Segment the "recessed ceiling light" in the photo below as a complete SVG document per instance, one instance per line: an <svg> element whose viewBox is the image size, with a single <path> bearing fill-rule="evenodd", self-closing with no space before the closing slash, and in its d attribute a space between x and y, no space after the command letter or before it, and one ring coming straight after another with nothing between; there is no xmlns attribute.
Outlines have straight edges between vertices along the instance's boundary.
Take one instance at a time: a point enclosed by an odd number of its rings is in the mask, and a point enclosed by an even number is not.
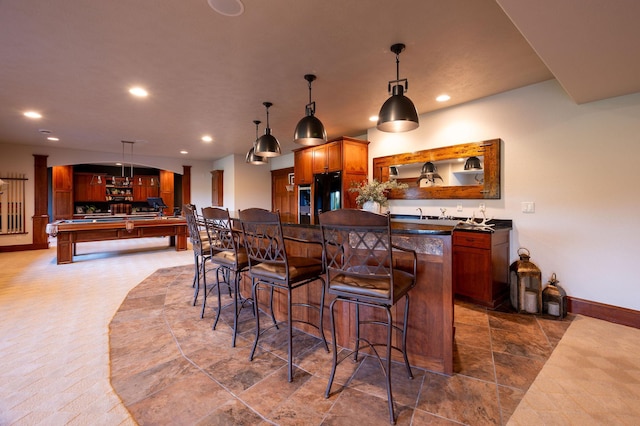
<svg viewBox="0 0 640 426"><path fill-rule="evenodd" d="M24 116L28 117L29 118L37 119L42 118L42 115L39 113L35 111L26 111L25 113L24 111Z"/></svg>
<svg viewBox="0 0 640 426"><path fill-rule="evenodd" d="M46 140L53 141L59 141L59 138L58 137L50 136L46 138L48 139Z"/></svg>
<svg viewBox="0 0 640 426"><path fill-rule="evenodd" d="M208 135L206 135L201 138L203 140L201 141L208 142L212 142L212 137Z"/></svg>
<svg viewBox="0 0 640 426"><path fill-rule="evenodd" d="M133 95L139 97L147 97L148 95L148 93L144 88L140 87L133 87L128 91Z"/></svg>
<svg viewBox="0 0 640 426"><path fill-rule="evenodd" d="M443 95L439 95L436 99L436 101L441 102L445 102L449 100L450 100L450 96L445 94L441 94Z"/></svg>
<svg viewBox="0 0 640 426"><path fill-rule="evenodd" d="M227 16L237 16L241 15L244 11L244 7L243 3L239 0L208 0L208 3L211 8L218 13Z"/></svg>
<svg viewBox="0 0 640 426"><path fill-rule="evenodd" d="M118 162L116 162L115 165L118 166L122 166L122 163Z"/></svg>
<svg viewBox="0 0 640 426"><path fill-rule="evenodd" d="M184 150L182 150L181 149L180 154L188 154L188 151Z"/></svg>
<svg viewBox="0 0 640 426"><path fill-rule="evenodd" d="M369 117L369 121L373 122L377 122L379 117L376 115Z"/></svg>

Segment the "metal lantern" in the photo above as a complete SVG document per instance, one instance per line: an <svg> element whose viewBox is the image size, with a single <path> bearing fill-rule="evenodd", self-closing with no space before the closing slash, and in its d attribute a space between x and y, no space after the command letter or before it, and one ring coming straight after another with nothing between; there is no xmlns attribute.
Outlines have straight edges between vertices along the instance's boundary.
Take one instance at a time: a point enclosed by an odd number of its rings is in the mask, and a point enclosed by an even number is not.
<svg viewBox="0 0 640 426"><path fill-rule="evenodd" d="M527 313L542 313L542 295L541 272L536 265L529 261L530 257L529 251L525 248L519 248L518 253L520 260L513 262L510 266L510 297L512 305L518 312Z"/></svg>
<svg viewBox="0 0 640 426"><path fill-rule="evenodd" d="M561 319L565 317L567 313L567 304L566 291L558 285L559 281L556 279L556 275L554 272L542 293L543 312L551 317L558 319Z"/></svg>

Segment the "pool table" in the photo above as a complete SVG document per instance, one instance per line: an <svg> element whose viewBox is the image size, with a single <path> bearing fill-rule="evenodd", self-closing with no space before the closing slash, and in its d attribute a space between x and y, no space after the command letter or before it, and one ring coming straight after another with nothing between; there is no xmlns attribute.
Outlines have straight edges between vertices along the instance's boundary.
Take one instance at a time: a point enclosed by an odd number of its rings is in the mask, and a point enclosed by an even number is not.
<svg viewBox="0 0 640 426"><path fill-rule="evenodd" d="M60 220L47 225L47 234L57 237L57 264L72 263L76 243L83 242L101 241L122 239L166 236L170 237L170 245L174 246L178 251L187 249L187 224L184 217L167 217L124 215L90 218L67 220Z"/></svg>

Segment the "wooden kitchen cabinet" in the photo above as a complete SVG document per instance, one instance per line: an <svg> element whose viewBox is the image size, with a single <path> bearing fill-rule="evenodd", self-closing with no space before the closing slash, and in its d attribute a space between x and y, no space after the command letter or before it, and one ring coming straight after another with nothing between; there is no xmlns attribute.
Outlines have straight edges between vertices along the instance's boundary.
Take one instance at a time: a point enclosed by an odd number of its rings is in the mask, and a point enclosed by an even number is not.
<svg viewBox="0 0 640 426"><path fill-rule="evenodd" d="M355 201L357 194L348 191L352 183L367 180L368 170L368 141L347 137L340 137L320 146L301 148L294 152L294 172L296 185L311 185L312 191L312 201L314 197L314 174L341 172L342 183L341 188L342 197L341 204L343 208L357 208ZM312 223L315 223L315 210L312 205Z"/></svg>
<svg viewBox="0 0 640 426"><path fill-rule="evenodd" d="M73 166L53 166L52 171L52 204L53 216L52 220L69 219L73 219Z"/></svg>
<svg viewBox="0 0 640 426"><path fill-rule="evenodd" d="M294 180L296 185L310 185L313 181L313 172L312 168L313 154L313 149L308 148L295 151L294 154Z"/></svg>
<svg viewBox="0 0 640 426"><path fill-rule="evenodd" d="M211 173L211 206L224 206L224 197L223 190L224 182L223 180L224 170L213 170L209 173Z"/></svg>
<svg viewBox="0 0 640 426"><path fill-rule="evenodd" d="M330 142L326 144L318 146L312 148L312 168L313 174L334 172L342 170L343 167L342 162L342 144L339 140L335 142Z"/></svg>
<svg viewBox="0 0 640 426"><path fill-rule="evenodd" d="M133 202L147 202L147 197L158 197L160 189L159 186L159 176L154 176L138 175L133 178Z"/></svg>
<svg viewBox="0 0 640 426"><path fill-rule="evenodd" d="M98 181L97 176L92 173L74 173L73 180L74 178L73 188L74 198L74 202L105 202L106 178L106 174L101 175L100 183Z"/></svg>
<svg viewBox="0 0 640 426"><path fill-rule="evenodd" d="M493 232L483 232L459 230L454 230L452 242L453 262L453 284L455 295L460 298L485 306L492 308L496 307L509 297L509 228L506 229L498 229Z"/></svg>

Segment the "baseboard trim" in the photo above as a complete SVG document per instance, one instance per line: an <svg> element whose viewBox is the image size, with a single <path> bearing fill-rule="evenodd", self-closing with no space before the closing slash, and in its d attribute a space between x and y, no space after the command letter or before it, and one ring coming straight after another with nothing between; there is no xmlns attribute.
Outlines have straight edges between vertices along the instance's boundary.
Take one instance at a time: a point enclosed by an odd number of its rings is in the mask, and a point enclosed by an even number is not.
<svg viewBox="0 0 640 426"><path fill-rule="evenodd" d="M0 246L0 253L5 252L10 252L23 251L32 250L49 249L49 243L41 243L39 244L30 244L18 245Z"/></svg>
<svg viewBox="0 0 640 426"><path fill-rule="evenodd" d="M607 321L640 329L640 311L600 303L571 297L567 297L567 311L574 314L579 314Z"/></svg>

